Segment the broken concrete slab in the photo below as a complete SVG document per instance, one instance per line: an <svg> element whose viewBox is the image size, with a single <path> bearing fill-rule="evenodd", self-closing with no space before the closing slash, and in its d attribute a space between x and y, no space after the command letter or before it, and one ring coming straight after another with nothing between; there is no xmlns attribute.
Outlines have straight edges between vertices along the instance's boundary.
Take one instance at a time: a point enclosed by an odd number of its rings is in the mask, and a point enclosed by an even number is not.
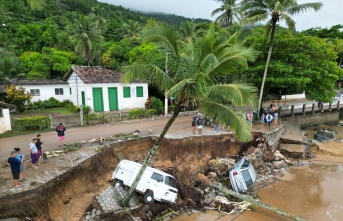
<svg viewBox="0 0 343 221"><path fill-rule="evenodd" d="M302 144L304 140L303 136L302 131L299 124L294 124L287 123L285 126L284 132L281 137L281 141L284 143L291 144Z"/></svg>
<svg viewBox="0 0 343 221"><path fill-rule="evenodd" d="M303 158L304 152L305 150L305 146L302 144L280 144L279 147L280 152L285 156L287 157L296 158Z"/></svg>

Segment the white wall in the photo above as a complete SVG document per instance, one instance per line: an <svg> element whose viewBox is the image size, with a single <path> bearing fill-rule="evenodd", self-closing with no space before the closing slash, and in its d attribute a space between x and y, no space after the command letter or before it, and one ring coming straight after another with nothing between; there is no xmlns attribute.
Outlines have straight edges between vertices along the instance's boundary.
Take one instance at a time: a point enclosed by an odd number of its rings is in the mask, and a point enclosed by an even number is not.
<svg viewBox="0 0 343 221"><path fill-rule="evenodd" d="M11 131L12 129L11 130L11 125L9 109L0 109L0 111L2 111L2 116L4 117L0 117L0 133L3 133L7 131Z"/></svg>
<svg viewBox="0 0 343 221"><path fill-rule="evenodd" d="M118 110L126 109L141 108L145 108L145 103L148 98L148 83L133 83L124 85L120 83L110 83L88 84L84 84L82 80L73 72L68 80L68 81L70 87L73 93L70 95L70 99L74 104L78 106L82 104L82 99L81 92L84 91L85 93L85 99L86 105L91 107L92 110L94 110L93 103L93 99L92 88L102 88L103 96L104 111L109 111L108 90L109 87L117 87L118 103ZM131 98L124 98L123 93L123 87L131 87ZM137 97L136 92L136 86L143 86L143 97Z"/></svg>
<svg viewBox="0 0 343 221"><path fill-rule="evenodd" d="M50 98L51 97L53 97L58 100L61 101L65 100L70 99L69 92L69 85L67 84L59 84L57 85L22 85L22 87L24 87L27 92L30 92L30 89L39 89L40 91L40 96L32 96L31 102L37 101L40 100L46 100ZM63 95L56 95L55 92L55 88L63 88ZM16 86L16 88L19 88L21 86Z"/></svg>

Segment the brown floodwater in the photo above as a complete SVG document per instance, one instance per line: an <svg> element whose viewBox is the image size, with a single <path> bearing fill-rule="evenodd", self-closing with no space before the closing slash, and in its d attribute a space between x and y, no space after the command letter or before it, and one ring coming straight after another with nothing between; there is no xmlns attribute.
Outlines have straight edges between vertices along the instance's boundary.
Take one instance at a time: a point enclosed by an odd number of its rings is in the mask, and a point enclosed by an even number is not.
<svg viewBox="0 0 343 221"><path fill-rule="evenodd" d="M314 221L338 221L343 220L343 157L338 157L318 154L316 158L312 159L312 165L308 167L304 167L292 168L289 174L282 177L280 181L258 191L257 195L262 202L266 203L307 220ZM262 208L254 207L253 211L246 211L240 214L233 215L229 214L219 213L215 211L209 211L204 213L198 212L189 215L185 214L172 219L172 221L227 221L231 220L240 221L286 221L291 220ZM343 131L343 127L334 127L339 135L336 139L342 139ZM343 149L343 142L336 147ZM330 141L326 144L330 145ZM309 131L313 130L311 127Z"/></svg>

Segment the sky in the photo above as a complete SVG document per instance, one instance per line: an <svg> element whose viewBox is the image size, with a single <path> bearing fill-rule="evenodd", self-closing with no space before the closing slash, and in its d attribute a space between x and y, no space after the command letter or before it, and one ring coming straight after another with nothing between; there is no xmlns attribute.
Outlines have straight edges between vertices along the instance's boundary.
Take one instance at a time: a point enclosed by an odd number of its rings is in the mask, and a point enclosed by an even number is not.
<svg viewBox="0 0 343 221"><path fill-rule="evenodd" d="M105 2L123 7L145 12L161 12L178 15L191 18L203 18L213 20L217 17L210 16L212 11L220 6L220 4L213 0L97 0L100 2ZM320 1L312 0L297 0L298 4L313 2L322 2L323 6L319 12L309 11L293 17L296 23L296 30L299 31L317 27L328 28L338 24L343 24L343 15L342 11L343 7L343 0L324 0Z"/></svg>

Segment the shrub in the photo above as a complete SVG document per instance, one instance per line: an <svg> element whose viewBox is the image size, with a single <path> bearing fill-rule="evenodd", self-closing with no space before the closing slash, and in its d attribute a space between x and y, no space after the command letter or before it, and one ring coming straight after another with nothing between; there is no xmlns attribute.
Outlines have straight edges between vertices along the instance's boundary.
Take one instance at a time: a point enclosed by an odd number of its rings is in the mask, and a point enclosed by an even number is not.
<svg viewBox="0 0 343 221"><path fill-rule="evenodd" d="M88 124L88 123L90 119L89 118L89 114L91 110L90 106L82 106L83 116L86 124Z"/></svg>
<svg viewBox="0 0 343 221"><path fill-rule="evenodd" d="M157 114L157 110L155 109L150 109L146 111L145 114L146 116L150 117Z"/></svg>
<svg viewBox="0 0 343 221"><path fill-rule="evenodd" d="M163 102L159 99L155 97L152 97L151 100L151 107L152 109L156 109L158 114L161 114L163 111Z"/></svg>
<svg viewBox="0 0 343 221"><path fill-rule="evenodd" d="M12 126L14 131L28 131L45 129L50 127L50 118L47 116L36 116L38 117L21 118L14 121Z"/></svg>
<svg viewBox="0 0 343 221"><path fill-rule="evenodd" d="M128 119L136 119L144 116L145 110L143 109L133 109L129 111L128 114Z"/></svg>
<svg viewBox="0 0 343 221"><path fill-rule="evenodd" d="M80 112L80 108L72 104L68 104L66 107L70 112L75 113L79 113Z"/></svg>
<svg viewBox="0 0 343 221"><path fill-rule="evenodd" d="M6 96L7 102L12 104L16 106L16 110L17 112L21 112L25 111L26 107L25 106L26 103L30 102L32 96L30 93L26 92L25 88L24 88L21 86L17 89L13 84L6 89Z"/></svg>
<svg viewBox="0 0 343 221"><path fill-rule="evenodd" d="M170 105L168 108L169 111L172 112L175 110L175 105Z"/></svg>

